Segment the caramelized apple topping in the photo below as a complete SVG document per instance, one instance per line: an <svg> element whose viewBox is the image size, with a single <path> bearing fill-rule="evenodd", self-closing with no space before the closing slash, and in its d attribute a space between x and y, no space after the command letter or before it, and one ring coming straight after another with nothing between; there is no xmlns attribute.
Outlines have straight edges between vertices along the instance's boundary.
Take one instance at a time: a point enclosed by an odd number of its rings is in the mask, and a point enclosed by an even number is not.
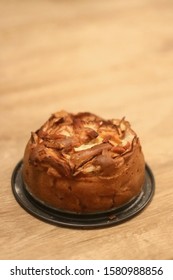
<svg viewBox="0 0 173 280"><path fill-rule="evenodd" d="M130 127L130 123L126 121L124 117L121 119L105 120L95 115L88 112L75 114L75 115L62 111L53 114L49 119L39 130L31 133L31 138L30 142L32 151L29 158L30 164L37 165L42 165L45 169L47 165L47 174L58 174L68 176L76 176L81 172L87 174L95 172L102 169L111 168L115 165L115 161L133 149L134 142L136 141L136 135Z"/></svg>

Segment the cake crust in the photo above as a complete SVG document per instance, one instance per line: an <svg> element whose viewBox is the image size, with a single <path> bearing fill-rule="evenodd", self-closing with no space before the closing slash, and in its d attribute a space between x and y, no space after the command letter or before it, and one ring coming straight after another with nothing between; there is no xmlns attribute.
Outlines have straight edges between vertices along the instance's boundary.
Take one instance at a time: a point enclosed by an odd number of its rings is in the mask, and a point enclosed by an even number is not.
<svg viewBox="0 0 173 280"><path fill-rule="evenodd" d="M83 113L73 114L62 111L54 113L42 127L35 132L31 132L31 137L26 147L23 160L23 177L27 190L35 197L48 205L60 209L80 213L87 213L107 210L124 205L140 193L144 183L145 167L145 163L139 140L136 134L131 128L130 123L123 118L117 119L105 120L93 114L87 112Z"/></svg>

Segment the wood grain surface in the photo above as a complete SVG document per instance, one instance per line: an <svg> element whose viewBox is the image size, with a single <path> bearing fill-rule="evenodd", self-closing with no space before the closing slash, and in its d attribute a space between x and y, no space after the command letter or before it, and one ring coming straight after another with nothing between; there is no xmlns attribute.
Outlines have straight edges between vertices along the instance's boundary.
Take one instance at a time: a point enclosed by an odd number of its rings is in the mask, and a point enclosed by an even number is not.
<svg viewBox="0 0 173 280"><path fill-rule="evenodd" d="M0 118L1 122L0 135L1 172L0 179L0 259L173 259L173 77L173 1L165 0L123 0L119 1L109 0L59 0L35 0L0 0ZM16 164L23 156L23 152L31 132L40 127L50 114L63 109L71 112L90 111L107 118L116 118L125 116L129 120L140 137L146 161L152 169L156 179L156 190L154 198L150 204L141 214L121 225L103 229L93 230L80 230L58 227L45 223L30 215L21 208L13 197L10 180L12 172Z"/></svg>

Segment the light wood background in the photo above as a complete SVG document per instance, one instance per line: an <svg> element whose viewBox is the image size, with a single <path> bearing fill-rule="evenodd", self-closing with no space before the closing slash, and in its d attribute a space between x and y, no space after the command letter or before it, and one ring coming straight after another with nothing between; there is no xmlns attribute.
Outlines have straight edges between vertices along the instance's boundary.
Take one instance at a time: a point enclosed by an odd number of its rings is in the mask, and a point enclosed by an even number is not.
<svg viewBox="0 0 173 280"><path fill-rule="evenodd" d="M165 0L108 0L59 0L29 0L0 0L0 7L0 135L0 158L1 164L0 187L0 259L173 259L173 1ZM156 193L150 205L140 215L125 223L115 227L96 230L79 230L62 228L47 224L33 217L22 209L15 200L12 193L10 181L12 172L16 164L23 156L23 152L31 131L36 130L48 118L50 114L62 109L72 112L85 111L90 111L107 118L115 118L125 116L130 121L140 137L146 160L154 172L156 183Z"/></svg>

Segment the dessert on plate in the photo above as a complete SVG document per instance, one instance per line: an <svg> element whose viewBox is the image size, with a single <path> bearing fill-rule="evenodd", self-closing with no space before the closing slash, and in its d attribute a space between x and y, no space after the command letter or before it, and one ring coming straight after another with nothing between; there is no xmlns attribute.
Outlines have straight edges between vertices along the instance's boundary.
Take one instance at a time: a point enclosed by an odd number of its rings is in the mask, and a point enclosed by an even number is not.
<svg viewBox="0 0 173 280"><path fill-rule="evenodd" d="M139 195L144 184L145 174L145 163L139 139L136 134L132 129L130 123L124 118L106 120L92 113L86 112L74 114L65 111L61 111L53 114L36 132L32 132L24 153L22 174L26 190L36 199L42 203L62 211L68 211L78 213L94 213L120 207L126 204Z"/></svg>

